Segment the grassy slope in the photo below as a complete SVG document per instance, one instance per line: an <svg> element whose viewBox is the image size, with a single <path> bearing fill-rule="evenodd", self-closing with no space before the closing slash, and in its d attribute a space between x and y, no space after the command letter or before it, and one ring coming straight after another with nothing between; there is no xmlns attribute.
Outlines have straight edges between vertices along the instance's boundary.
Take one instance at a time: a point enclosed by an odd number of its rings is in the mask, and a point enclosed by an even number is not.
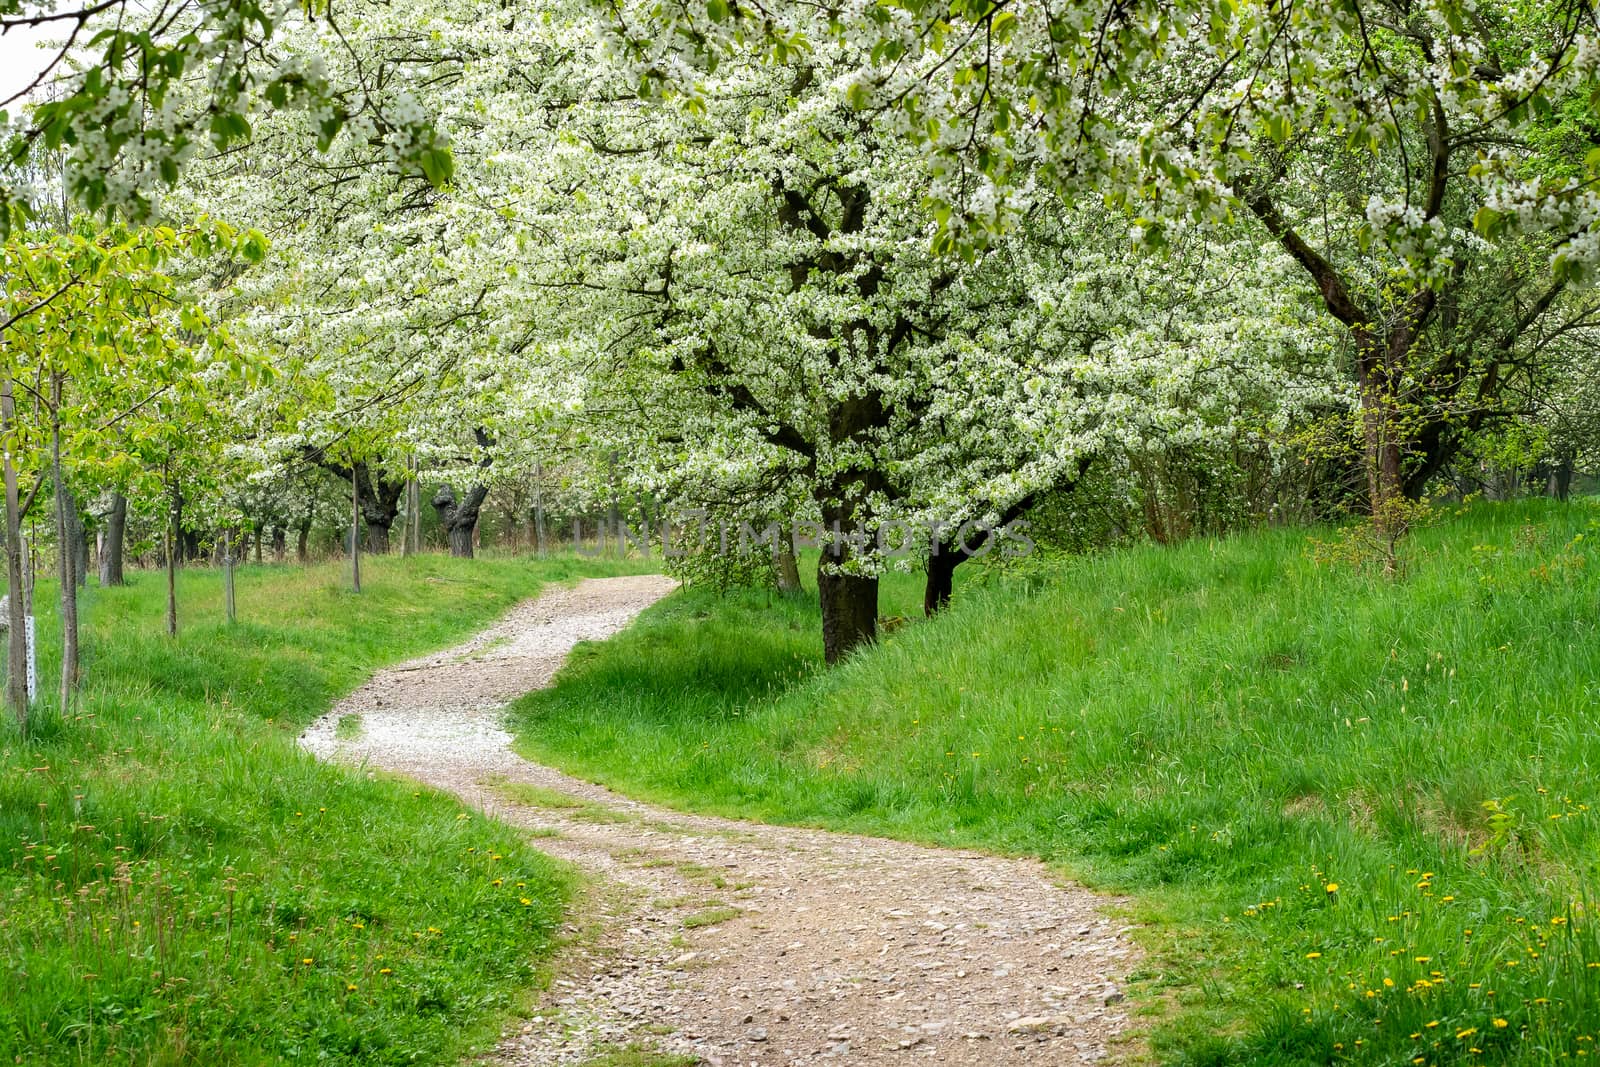
<svg viewBox="0 0 1600 1067"><path fill-rule="evenodd" d="M532 752L609 784L685 806L1045 856L1098 885L1136 894L1138 913L1163 921L1137 988L1183 1006L1157 1032L1161 1058L1177 1063L1542 1063L1593 1052L1600 1023L1600 944L1583 908L1600 851L1595 701L1600 679L1598 509L1533 504L1479 508L1414 536L1411 573L1397 584L1313 560L1301 531L1129 551L1065 563L1035 592L1015 584L968 591L945 618L911 626L834 672L820 674L812 605L687 595L662 603L620 639L582 649L553 687L519 704L523 744Z"/></svg>
<svg viewBox="0 0 1600 1067"><path fill-rule="evenodd" d="M65 722L51 713L26 744L8 723L0 731L0 1063L385 1063L449 1062L474 1041L490 1036L551 942L566 889L566 875L509 831L438 795L316 763L294 746L296 731L378 666L460 639L548 581L604 568L571 560L472 562L427 558L368 560L363 594L350 594L341 568L244 568L239 579L240 623L222 622L220 579L214 572L187 572L180 585L181 635L175 643L161 633L165 586L159 574L137 574L130 588L87 591L87 687L80 713ZM41 633L53 633L52 588L40 583ZM40 685L53 692L53 649L45 647Z"/></svg>

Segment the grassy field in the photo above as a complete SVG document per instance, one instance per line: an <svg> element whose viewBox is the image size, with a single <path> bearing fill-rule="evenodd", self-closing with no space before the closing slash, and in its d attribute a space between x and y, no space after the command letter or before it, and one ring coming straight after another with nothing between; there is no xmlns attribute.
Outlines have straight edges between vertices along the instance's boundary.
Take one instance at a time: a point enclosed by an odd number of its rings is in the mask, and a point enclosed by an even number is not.
<svg viewBox="0 0 1600 1067"><path fill-rule="evenodd" d="M814 605L757 594L721 599L695 592L665 600L617 640L581 648L554 686L518 704L520 742L529 753L633 793L686 807L1042 856L1096 885L1134 895L1151 954L1131 985L1141 1010L1157 1017L1154 1056L1180 1064L1542 1064L1600 1056L1600 943L1588 894L1600 859L1600 734L1595 727L1600 681L1600 507L1533 503L1455 511L1411 539L1406 576L1393 582L1342 563L1323 563L1306 532L1283 531L1075 560L961 591L946 617L907 626L837 670L821 672ZM915 583L891 582L888 611L910 614Z"/></svg>
<svg viewBox="0 0 1600 1067"><path fill-rule="evenodd" d="M348 593L342 567L244 568L238 580L239 623L222 621L220 577L206 570L181 575L181 636L173 642L163 634L164 582L158 574L136 574L129 588L86 591L86 689L80 709L66 717L47 709L26 743L8 720L0 729L0 1063L445 1064L489 1038L532 983L561 917L568 877L514 834L437 794L315 763L294 746L297 730L379 666L462 638L546 582L618 568L579 560L465 561L424 558L367 560L363 594ZM54 692L52 587L41 584L42 690Z"/></svg>

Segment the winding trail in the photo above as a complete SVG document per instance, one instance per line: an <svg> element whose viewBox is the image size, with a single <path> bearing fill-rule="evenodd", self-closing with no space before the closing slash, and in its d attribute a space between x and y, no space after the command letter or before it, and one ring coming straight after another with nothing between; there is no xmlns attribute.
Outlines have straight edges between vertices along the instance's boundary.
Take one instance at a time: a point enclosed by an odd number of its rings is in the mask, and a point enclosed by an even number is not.
<svg viewBox="0 0 1600 1067"><path fill-rule="evenodd" d="M383 671L305 731L301 743L318 756L400 773L450 792L536 837L535 847L578 866L591 876L591 896L535 1015L503 1040L496 1058L506 1065L582 1064L599 1053L630 1045L696 1057L712 1067L802 1064L1074 1065L1098 1062L1132 1029L1117 983L1139 958L1121 926L1106 914L1107 898L1059 882L1043 864L857 836L688 815L644 804L518 757L500 723L505 703L547 683L576 642L607 637L675 586L670 579L650 576L587 581L547 592L460 647Z"/></svg>

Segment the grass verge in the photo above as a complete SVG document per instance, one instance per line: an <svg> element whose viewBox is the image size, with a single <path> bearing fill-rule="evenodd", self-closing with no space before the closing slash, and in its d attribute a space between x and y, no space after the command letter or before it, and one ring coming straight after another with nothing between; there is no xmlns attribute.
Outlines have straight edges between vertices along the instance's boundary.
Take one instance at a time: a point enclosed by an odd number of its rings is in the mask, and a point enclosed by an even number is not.
<svg viewBox="0 0 1600 1067"><path fill-rule="evenodd" d="M943 618L908 626L836 670L820 671L815 606L754 596L674 596L610 643L581 647L553 686L518 703L520 742L533 756L631 793L702 810L1045 857L1095 885L1136 895L1136 914L1156 921L1150 959L1136 979L1147 1011L1177 1005L1155 1031L1154 1054L1177 1064L1546 1064L1600 1055L1600 942L1589 896L1600 851L1597 714L1600 509L1593 503L1492 505L1457 512L1409 541L1410 569L1401 581L1322 562L1304 530L1124 551L1052 565L1044 580L968 587Z"/></svg>
<svg viewBox="0 0 1600 1067"><path fill-rule="evenodd" d="M443 1064L496 1036L499 1022L532 984L561 917L568 876L512 832L431 791L314 762L294 745L298 730L376 668L464 637L546 583L621 567L572 559L474 561L423 558L366 560L366 590L352 595L340 567L242 568L238 581L239 623L222 621L220 575L202 570L181 575L179 639L163 634L164 583L158 574L135 574L129 588L86 590L86 690L71 715L44 708L26 742L7 720L0 734L0 1063ZM49 691L55 668L53 588L40 583L41 686Z"/></svg>

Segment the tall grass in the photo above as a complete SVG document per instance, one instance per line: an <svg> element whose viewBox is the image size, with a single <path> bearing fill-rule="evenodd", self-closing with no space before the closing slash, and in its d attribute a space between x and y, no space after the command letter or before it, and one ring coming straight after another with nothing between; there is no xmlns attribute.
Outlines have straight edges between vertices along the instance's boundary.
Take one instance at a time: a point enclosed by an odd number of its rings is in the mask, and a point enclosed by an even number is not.
<svg viewBox="0 0 1600 1067"><path fill-rule="evenodd" d="M659 604L628 634L581 650L552 687L518 704L521 743L531 752L606 783L683 806L1041 856L1100 886L1135 894L1137 915L1154 922L1153 952L1138 981L1148 1011L1177 1006L1157 1032L1156 1053L1169 1063L1545 1063L1600 1054L1600 947L1589 898L1600 850L1596 700L1600 685L1600 508L1539 503L1472 508L1413 536L1408 574L1396 582L1337 563L1321 563L1306 532L1282 531L1074 560L1050 567L1043 582L1006 580L964 589L947 616L909 626L834 671L821 672L812 606L690 594Z"/></svg>
<svg viewBox="0 0 1600 1067"><path fill-rule="evenodd" d="M26 742L9 723L0 729L0 1063L445 1063L494 1035L496 1025L535 980L562 913L568 876L506 829L416 786L315 763L294 745L297 731L376 667L459 639L547 582L604 569L574 560L472 562L426 557L369 560L364 593L350 594L338 564L301 569L242 568L239 578L240 623L222 621L220 576L211 571L182 574L180 638L162 633L164 584L159 575L136 574L129 588L86 591L86 689L80 707L65 715L45 708ZM53 589L40 583L41 634L51 635ZM46 644L40 678L48 691L57 651Z"/></svg>

